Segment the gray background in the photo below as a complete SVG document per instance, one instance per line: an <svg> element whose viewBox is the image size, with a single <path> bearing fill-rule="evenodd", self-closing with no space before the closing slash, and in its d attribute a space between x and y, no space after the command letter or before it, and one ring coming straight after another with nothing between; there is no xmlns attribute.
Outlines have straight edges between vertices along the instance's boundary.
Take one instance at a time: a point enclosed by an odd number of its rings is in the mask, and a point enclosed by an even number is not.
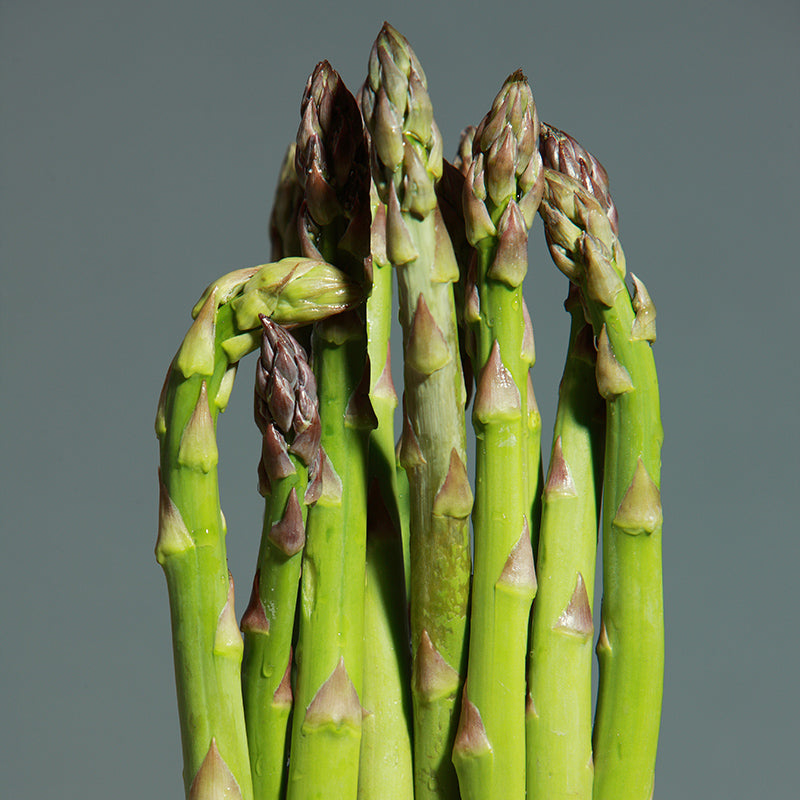
<svg viewBox="0 0 800 800"><path fill-rule="evenodd" d="M180 754L165 581L152 556L156 526L156 443L151 426L164 370L188 326L188 310L206 283L223 272L268 260L267 217L282 150L296 130L301 89L316 61L328 57L354 91L365 75L368 50L385 16L408 36L426 70L439 124L452 155L461 126L480 119L507 73L522 66L531 81L542 118L572 132L604 162L611 174L629 267L644 279L659 308L657 358L663 393L667 672L656 798L795 796L799 732L797 591L798 360L796 354L798 278L798 6L794 0L643 3L639 0L602 2L368 3L48 2L3 0L0 10L2 349L2 539L0 695L0 773L4 798L180 797ZM249 367L220 426L222 496L240 608L249 587L261 514L254 470L259 448L250 414ZM568 324L562 308L565 281L549 263L539 228L531 241L530 301L537 339L536 386L547 430L551 425Z"/></svg>

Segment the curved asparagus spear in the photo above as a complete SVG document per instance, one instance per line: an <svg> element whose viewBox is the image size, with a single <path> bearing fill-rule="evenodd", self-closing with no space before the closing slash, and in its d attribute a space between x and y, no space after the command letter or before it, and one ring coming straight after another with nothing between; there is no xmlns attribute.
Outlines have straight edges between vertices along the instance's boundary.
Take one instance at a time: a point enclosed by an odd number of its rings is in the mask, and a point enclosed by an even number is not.
<svg viewBox="0 0 800 800"><path fill-rule="evenodd" d="M307 502L313 502L315 473L320 463L320 424L315 380L303 351L286 330L262 317L263 330L261 352L256 371L255 418L263 437L262 456L259 466L259 488L267 500L257 568L251 599L241 623L245 644L242 672L245 715L255 800L278 800L285 791L288 723L292 706L291 671L291 650L307 514ZM312 483L309 488L309 470L312 474Z"/></svg>
<svg viewBox="0 0 800 800"><path fill-rule="evenodd" d="M663 684L663 598L661 564L660 448L663 439L656 373L650 342L655 339L654 308L643 283L635 277L633 297L624 283L625 259L602 201L580 183L561 172L546 170L546 189L541 208L553 260L579 287L597 339L597 384L607 403L607 428L604 476L602 625L597 646L600 668L600 681L593 737L595 771L594 800L647 799L652 793Z"/></svg>
<svg viewBox="0 0 800 800"><path fill-rule="evenodd" d="M288 790L290 800L324 797L356 798L362 718L362 688L368 432L376 424L368 398L365 328L362 318L354 312L316 326L312 338L312 361L318 384L324 458L321 497L309 512L303 566L297 652L298 664ZM302 120L298 133L296 163L298 177L306 193L300 212L300 243L306 256L319 253L361 282L369 249L369 173L362 125L356 102L327 61L317 65L307 84L301 107Z"/></svg>
<svg viewBox="0 0 800 800"><path fill-rule="evenodd" d="M543 179L538 144L538 121L530 87L520 71L509 76L474 135L473 157L465 178L463 200L467 237L477 251L466 285L465 319L471 327L469 351L477 381L473 418L476 435L476 496L473 517L475 548L468 673L454 758L463 798L525 798L525 669L529 615L536 585L529 524L530 506L526 483L527 445L538 448L538 442L527 442L527 374L533 359L532 337L523 310L522 282L527 269L527 231L534 218L542 192Z"/></svg>
<svg viewBox="0 0 800 800"><path fill-rule="evenodd" d="M362 110L372 138L373 175L380 197L387 207L386 252L397 273L405 362L404 430L400 447L401 462L409 475L411 515L411 626L413 661L412 697L414 702L415 796L419 799L459 796L451 757L457 700L463 678L470 565L468 519L473 501L465 470L464 384L457 348L457 333L452 284L459 276L452 249L437 207L434 185L441 173L441 137L435 125L423 70L404 37L385 23L370 53L368 79L362 95Z"/></svg>
<svg viewBox="0 0 800 800"><path fill-rule="evenodd" d="M527 796L533 800L591 800L593 775L591 734L592 716L591 678L593 625L592 613L599 510L602 482L604 402L597 391L595 380L595 354L591 327L585 322L577 288L572 286L565 306L571 315L570 339L560 389L548 478L545 485L537 567L539 585L533 613L527 724L528 773Z"/></svg>
<svg viewBox="0 0 800 800"><path fill-rule="evenodd" d="M232 797L252 798L252 789L240 684L242 642L235 619L232 584L227 568L224 521L219 504L215 425L219 411L225 408L232 386L238 360L255 346L253 329L260 326L256 313L265 313L292 324L304 324L351 305L361 295L345 277L325 264L305 259L290 259L228 274L210 286L196 308L194 321L169 369L159 401L155 427L160 444L160 508L156 558L165 571L170 599L176 679L183 749L186 796L206 798L224 790ZM312 302L298 303L297 288L313 297Z"/></svg>

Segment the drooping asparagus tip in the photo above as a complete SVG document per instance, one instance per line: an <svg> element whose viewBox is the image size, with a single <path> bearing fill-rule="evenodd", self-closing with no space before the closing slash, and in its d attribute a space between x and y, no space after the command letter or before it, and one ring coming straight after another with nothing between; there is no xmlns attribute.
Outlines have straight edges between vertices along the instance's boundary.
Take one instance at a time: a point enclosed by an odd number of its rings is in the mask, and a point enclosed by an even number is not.
<svg viewBox="0 0 800 800"><path fill-rule="evenodd" d="M255 416L257 424L262 433L276 440L281 449L296 455L308 466L316 459L319 449L321 428L315 377L309 366L305 352L286 329L262 315L260 319L263 327L261 353L256 366L255 401ZM265 458L270 451L265 448ZM268 465L264 465L265 469L269 475Z"/></svg>
<svg viewBox="0 0 800 800"><path fill-rule="evenodd" d="M608 173L601 162L567 133L543 122L540 129L539 148L545 167L558 171L580 182L586 189L601 205L607 214L614 233L618 234L619 224L618 213L610 194Z"/></svg>

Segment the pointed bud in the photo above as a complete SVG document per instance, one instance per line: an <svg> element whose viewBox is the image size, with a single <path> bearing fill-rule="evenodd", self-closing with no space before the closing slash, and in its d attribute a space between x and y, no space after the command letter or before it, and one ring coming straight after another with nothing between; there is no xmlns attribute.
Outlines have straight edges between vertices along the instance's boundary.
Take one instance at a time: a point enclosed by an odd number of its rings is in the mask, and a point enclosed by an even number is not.
<svg viewBox="0 0 800 800"><path fill-rule="evenodd" d="M515 172L516 144L511 127L507 125L501 137L492 144L486 156L486 187L489 195L496 207L502 207L507 200L514 197L517 189Z"/></svg>
<svg viewBox="0 0 800 800"><path fill-rule="evenodd" d="M561 497L576 497L578 493L569 467L563 454L561 436L558 436L554 443L547 479L543 492L545 499L551 500Z"/></svg>
<svg viewBox="0 0 800 800"><path fill-rule="evenodd" d="M393 381L391 369L391 344L388 342L386 357L383 368L372 389L371 393L372 397L382 399L393 408L397 406L398 400Z"/></svg>
<svg viewBox="0 0 800 800"><path fill-rule="evenodd" d="M422 452L411 422L407 412L404 416L403 430L399 444L398 461L403 468L408 471L427 463Z"/></svg>
<svg viewBox="0 0 800 800"><path fill-rule="evenodd" d="M530 367L534 364L536 359L535 344L532 323L527 305L523 298L522 305L522 314L524 327L520 355L523 362Z"/></svg>
<svg viewBox="0 0 800 800"><path fill-rule="evenodd" d="M430 148L427 160L427 168L435 182L441 179L443 172L443 142L441 134L437 125L434 121L431 126L431 133Z"/></svg>
<svg viewBox="0 0 800 800"><path fill-rule="evenodd" d="M408 81L409 99L407 116L404 122L404 130L425 145L429 143L432 135L433 119L433 110L428 92L421 76L412 70Z"/></svg>
<svg viewBox="0 0 800 800"><path fill-rule="evenodd" d="M259 272L261 266L247 268L233 271L223 276L207 287L191 311L192 318L196 318L202 309L211 293L216 291L216 301L219 306L226 304L230 299L238 293L241 288Z"/></svg>
<svg viewBox="0 0 800 800"><path fill-rule="evenodd" d="M312 418L310 423L299 433L295 437L293 442L289 448L289 452L299 458L307 466L311 464L315 457L320 447L321 432L321 422L318 412Z"/></svg>
<svg viewBox="0 0 800 800"><path fill-rule="evenodd" d="M462 757L467 756L474 758L493 751L479 710L468 698L466 688L462 695L461 711L454 746L454 753Z"/></svg>
<svg viewBox="0 0 800 800"><path fill-rule="evenodd" d="M381 161L391 172L395 172L402 164L403 154L402 120L397 114L389 99L385 89L381 86L378 90L373 114L371 132L373 145Z"/></svg>
<svg viewBox="0 0 800 800"><path fill-rule="evenodd" d="M536 154L529 163L528 167L518 181L524 192L518 202L526 228L530 229L542 201L545 186L543 174Z"/></svg>
<svg viewBox="0 0 800 800"><path fill-rule="evenodd" d="M278 431L273 423L269 423L266 427L262 439L262 447L261 462L270 481L280 480L294 474L296 469L288 453L285 439Z"/></svg>
<svg viewBox="0 0 800 800"><path fill-rule="evenodd" d="M526 394L527 404L527 409L529 424L531 419L540 417L538 405L536 399L531 376L531 371L529 368L527 378L527 390Z"/></svg>
<svg viewBox="0 0 800 800"><path fill-rule="evenodd" d="M598 339L596 369L596 377L599 393L607 400L612 400L622 394L632 391L634 387L630 375L627 370L616 358L604 323Z"/></svg>
<svg viewBox="0 0 800 800"><path fill-rule="evenodd" d="M195 547L194 542L184 522L180 512L171 499L167 489L161 478L161 473L159 469L159 515L157 540L155 548L156 561L163 567L169 557L179 555L186 552Z"/></svg>
<svg viewBox="0 0 800 800"><path fill-rule="evenodd" d="M343 488L342 481L339 475L335 469L326 451L321 449L321 459L318 478L320 481L320 492L317 503L322 506L336 506L341 505Z"/></svg>
<svg viewBox="0 0 800 800"><path fill-rule="evenodd" d="M179 446L177 457L178 463L185 467L207 473L213 469L218 463L218 452L213 419L209 409L206 381L203 381L195 408L183 432Z"/></svg>
<svg viewBox="0 0 800 800"><path fill-rule="evenodd" d="M388 260L395 266L401 266L416 259L418 254L405 223L402 214L394 185L390 183L388 189L388 197L386 227L386 244Z"/></svg>
<svg viewBox="0 0 800 800"><path fill-rule="evenodd" d="M214 399L214 403L217 409L221 412L225 410L229 401L232 391L235 379L237 368L237 364L233 364L227 369L222 378L217 392Z"/></svg>
<svg viewBox="0 0 800 800"><path fill-rule="evenodd" d="M373 213L373 217L370 232L370 246L374 264L381 266L389 266L389 261L386 250L386 206L379 201Z"/></svg>
<svg viewBox="0 0 800 800"><path fill-rule="evenodd" d="M488 277L495 280L501 281L513 289L521 285L527 270L527 262L528 236L526 227L517 203L511 200L501 216L497 227L499 240L494 259L487 273Z"/></svg>
<svg viewBox="0 0 800 800"><path fill-rule="evenodd" d="M582 574L578 572L576 584L569 603L559 617L554 626L554 630L559 631L587 640L591 638L594 631L592 613L586 588Z"/></svg>
<svg viewBox="0 0 800 800"><path fill-rule="evenodd" d="M473 418L485 424L518 418L521 412L521 400L520 393L511 374L503 364L500 353L499 342L495 340L489 357L479 376L473 407Z"/></svg>
<svg viewBox="0 0 800 800"><path fill-rule="evenodd" d="M422 293L418 297L414 316L410 327L405 356L406 365L422 375L430 375L442 368L450 361L452 357L444 335L439 327L430 311Z"/></svg>
<svg viewBox="0 0 800 800"><path fill-rule="evenodd" d="M549 235L545 234L548 242L550 255L555 265L571 282L575 283L579 282L583 273L582 266L573 259L562 246L551 242Z"/></svg>
<svg viewBox="0 0 800 800"><path fill-rule="evenodd" d="M281 519L272 525L269 534L269 538L275 546L287 556L291 557L303 550L306 538L302 512L295 487L292 487Z"/></svg>
<svg viewBox="0 0 800 800"><path fill-rule="evenodd" d="M243 642L235 612L234 585L232 576L229 571L229 581L227 598L218 618L213 649L214 654L241 659L243 651Z"/></svg>
<svg viewBox="0 0 800 800"><path fill-rule="evenodd" d="M261 634L268 634L270 629L270 624L262 601L260 595L260 570L257 570L255 574L250 598L246 609L241 619L240 628L244 633Z"/></svg>
<svg viewBox="0 0 800 800"><path fill-rule="evenodd" d="M196 374L211 376L215 367L215 330L217 307L217 295L218 291L215 286L206 299L200 311L186 335L175 360L176 365L187 379Z"/></svg>
<svg viewBox="0 0 800 800"><path fill-rule="evenodd" d="M437 199L433 182L414 145L406 141L404 145L403 170L403 200L400 211L411 213L420 218L427 216L437 206Z"/></svg>
<svg viewBox="0 0 800 800"><path fill-rule="evenodd" d="M425 702L432 702L455 694L458 690L460 682L460 677L457 671L448 664L433 644L427 630L423 630L414 660L414 679L416 691Z"/></svg>
<svg viewBox="0 0 800 800"><path fill-rule="evenodd" d="M307 709L301 727L306 730L329 726L338 729L347 726L356 730L360 730L362 719L362 710L356 689L346 670L343 655L331 674L318 690Z"/></svg>
<svg viewBox="0 0 800 800"><path fill-rule="evenodd" d="M601 627L596 646L596 652L598 656L609 656L612 652L612 648L609 640L606 626L604 621L601 620Z"/></svg>
<svg viewBox="0 0 800 800"><path fill-rule="evenodd" d="M469 242L473 247L484 238L496 236L497 230L484 203L485 193L483 186L483 173L477 171L482 164L482 158L480 157L470 164L465 179L462 198L464 219L466 235Z"/></svg>
<svg viewBox="0 0 800 800"><path fill-rule="evenodd" d="M539 716L532 696L529 690L526 696L526 719L538 719Z"/></svg>
<svg viewBox="0 0 800 800"><path fill-rule="evenodd" d="M657 530L662 524L662 511L660 491L650 476L641 458L639 456L632 480L617 510L612 523L614 528L630 535L650 534Z"/></svg>
<svg viewBox="0 0 800 800"><path fill-rule="evenodd" d="M440 211L437 207L435 211L435 219L434 223L435 235L434 261L431 270L431 281L435 283L452 283L459 280L459 270L452 243Z"/></svg>
<svg viewBox="0 0 800 800"><path fill-rule="evenodd" d="M405 114L408 95L408 76L398 68L385 42L377 42L375 50L380 67L380 79L389 100L396 111L397 115L401 117Z"/></svg>
<svg viewBox="0 0 800 800"><path fill-rule="evenodd" d="M238 362L247 355L257 349L260 342L260 335L258 331L250 331L225 340L221 344L222 349L229 363L234 364Z"/></svg>
<svg viewBox="0 0 800 800"><path fill-rule="evenodd" d="M633 309L636 315L632 325L631 340L643 340L652 342L656 341L656 309L643 282L631 273L631 278L634 285L634 294L632 300Z"/></svg>
<svg viewBox="0 0 800 800"><path fill-rule="evenodd" d="M239 786L230 769L222 757L216 743L216 739L212 738L209 749L189 788L188 800L242 800L242 794Z"/></svg>
<svg viewBox="0 0 800 800"><path fill-rule="evenodd" d="M437 516L445 516L457 519L466 519L471 512L473 503L473 496L464 464L457 451L454 447L451 451L448 471L442 484L433 501L432 513Z"/></svg>
<svg viewBox="0 0 800 800"><path fill-rule="evenodd" d="M510 553L496 584L498 588L503 588L528 597L532 600L538 588L529 529L527 518L523 516L523 523L520 537Z"/></svg>
<svg viewBox="0 0 800 800"><path fill-rule="evenodd" d="M620 277L614 269L610 256L601 242L588 235L583 235L581 239L581 250L586 266L586 294L588 298L609 308L613 305L616 296L623 290L624 286Z"/></svg>
<svg viewBox="0 0 800 800"><path fill-rule="evenodd" d="M155 422L155 433L159 439L163 438L167 432L166 415L166 406L167 394L172 372L172 363L168 369L160 392Z"/></svg>
<svg viewBox="0 0 800 800"><path fill-rule="evenodd" d="M370 363L367 357L360 381L356 386L348 401L344 417L344 425L350 428L364 430L373 430L377 428L378 421L369 396Z"/></svg>
<svg viewBox="0 0 800 800"><path fill-rule="evenodd" d="M292 650L290 647L290 653L286 668L280 683L273 694L272 706L288 708L291 708L293 701L293 695L291 683L292 659Z"/></svg>
<svg viewBox="0 0 800 800"><path fill-rule="evenodd" d="M543 199L539 208L539 212L545 224L548 245L552 248L554 244L559 246L569 255L579 252L581 238L584 232L573 223L565 213L555 204Z"/></svg>

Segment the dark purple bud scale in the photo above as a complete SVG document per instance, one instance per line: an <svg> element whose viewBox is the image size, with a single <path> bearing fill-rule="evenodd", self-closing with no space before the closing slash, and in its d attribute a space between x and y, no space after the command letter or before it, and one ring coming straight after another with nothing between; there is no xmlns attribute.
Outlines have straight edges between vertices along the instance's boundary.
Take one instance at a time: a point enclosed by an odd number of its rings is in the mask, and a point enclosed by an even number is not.
<svg viewBox="0 0 800 800"><path fill-rule="evenodd" d="M255 386L255 419L263 436L262 451L262 473L273 480L294 472L288 453L294 454L308 466L315 459L318 451L321 431L315 378L308 364L305 352L288 331L262 315L261 320L263 328L261 354L257 363Z"/></svg>

